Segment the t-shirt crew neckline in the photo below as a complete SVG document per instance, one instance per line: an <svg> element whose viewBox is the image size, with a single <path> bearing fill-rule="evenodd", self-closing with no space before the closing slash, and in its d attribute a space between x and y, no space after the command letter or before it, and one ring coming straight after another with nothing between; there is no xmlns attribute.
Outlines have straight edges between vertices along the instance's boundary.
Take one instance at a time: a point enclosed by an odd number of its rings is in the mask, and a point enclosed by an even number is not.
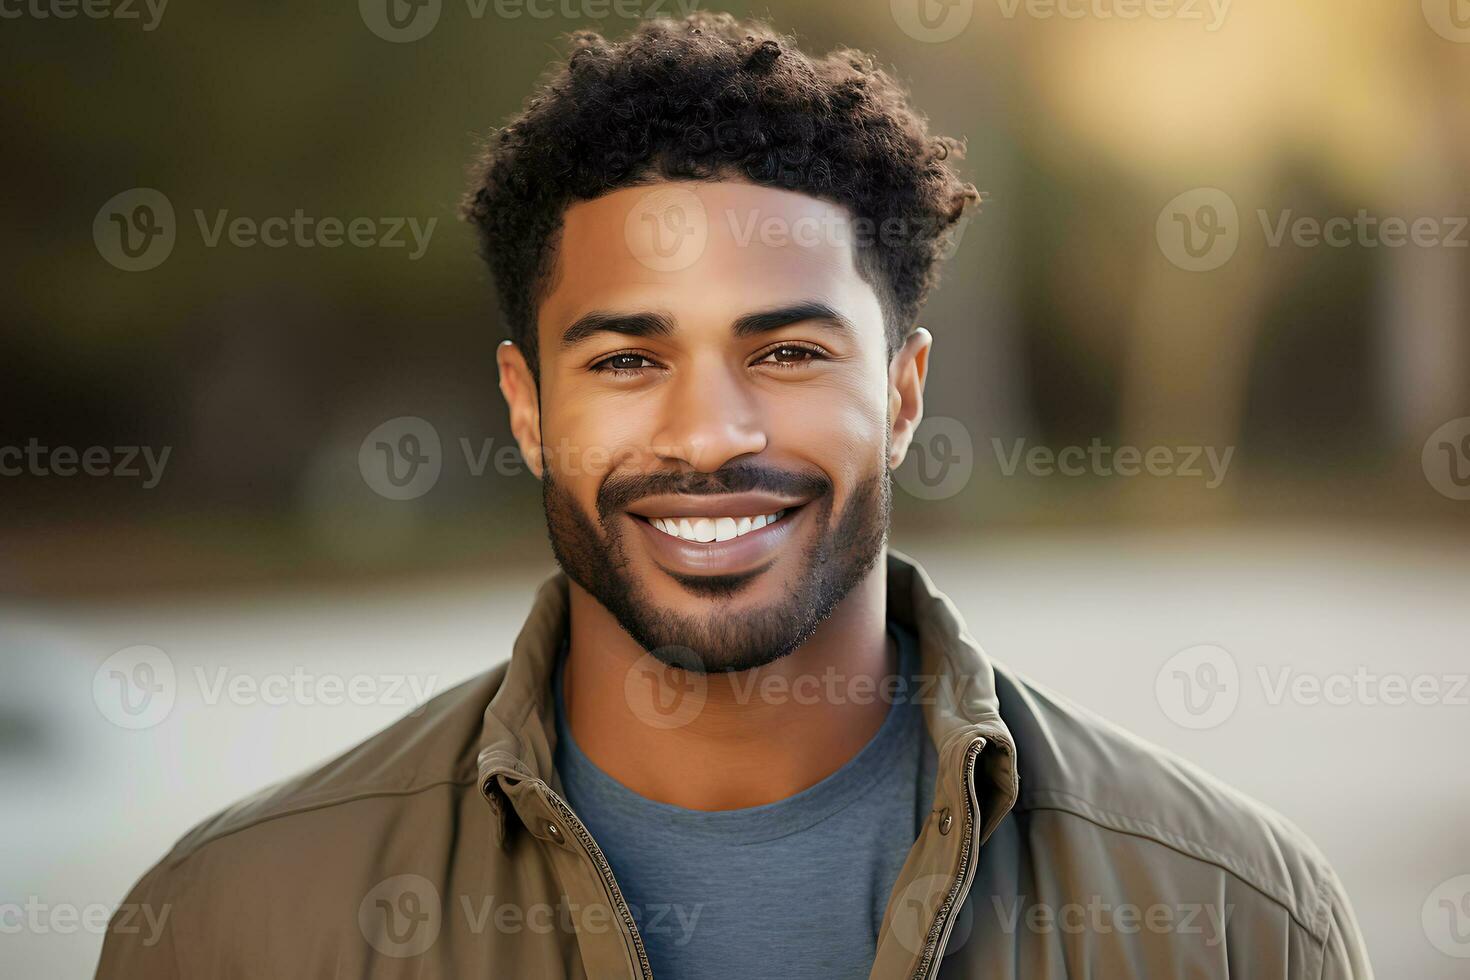
<svg viewBox="0 0 1470 980"><path fill-rule="evenodd" d="M563 784L570 779L593 794L604 811L598 815L601 820L634 821L649 829L668 829L686 837L706 837L730 844L755 844L798 833L826 819L861 798L887 768L905 764L914 747L909 736L922 729L914 717L919 707L906 695L913 685L903 685L876 733L861 750L836 771L810 787L784 799L753 807L718 811L693 810L649 799L631 790L597 767L577 744L566 721L561 677L567 647L564 641L553 676L559 764L575 771L561 773ZM916 666L915 642L900 625L889 623L889 630L899 649L899 676L911 679ZM873 696L883 696L892 688L884 683Z"/></svg>

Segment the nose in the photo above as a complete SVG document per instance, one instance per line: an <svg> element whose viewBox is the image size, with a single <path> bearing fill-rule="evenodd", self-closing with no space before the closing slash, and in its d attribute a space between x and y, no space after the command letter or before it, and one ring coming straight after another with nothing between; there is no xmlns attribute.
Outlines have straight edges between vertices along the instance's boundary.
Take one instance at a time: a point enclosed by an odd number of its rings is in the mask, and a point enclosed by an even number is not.
<svg viewBox="0 0 1470 980"><path fill-rule="evenodd" d="M739 372L726 364L711 363L706 365L688 367L666 386L659 427L654 437L653 451L661 461L685 464L699 471L712 472L739 456L761 453L767 446L768 438L757 396Z"/></svg>

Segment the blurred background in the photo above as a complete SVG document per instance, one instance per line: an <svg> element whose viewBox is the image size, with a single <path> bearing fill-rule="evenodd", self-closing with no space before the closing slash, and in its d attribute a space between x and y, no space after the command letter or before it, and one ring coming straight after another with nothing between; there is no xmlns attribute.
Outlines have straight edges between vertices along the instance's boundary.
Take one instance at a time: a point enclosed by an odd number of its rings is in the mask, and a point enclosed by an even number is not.
<svg viewBox="0 0 1470 980"><path fill-rule="evenodd" d="M1470 5L1463 0L950 0L805 0L718 8L767 17L812 50L862 47L906 81L934 129L969 141L963 171L987 196L956 237L943 282L922 318L936 338L925 427L899 477L893 543L925 564L991 655L1213 772L1286 814L1317 840L1349 888L1380 977L1470 976L1470 311ZM8 80L2 100L6 285L0 337L0 955L5 976L90 976L107 912L184 830L238 797L344 749L436 693L506 657L536 583L553 569L536 482L523 468L506 426L492 355L504 326L457 202L481 137L517 109L568 30L622 34L643 14L680 14L685 0L365 0L337 5L27 1L0 8ZM424 463L406 483L385 470L373 447L410 435ZM151 702L119 701L108 685L124 676L167 693ZM333 697L321 679L361 680L360 697ZM1173 684L1178 675L1212 680L1203 701Z"/></svg>

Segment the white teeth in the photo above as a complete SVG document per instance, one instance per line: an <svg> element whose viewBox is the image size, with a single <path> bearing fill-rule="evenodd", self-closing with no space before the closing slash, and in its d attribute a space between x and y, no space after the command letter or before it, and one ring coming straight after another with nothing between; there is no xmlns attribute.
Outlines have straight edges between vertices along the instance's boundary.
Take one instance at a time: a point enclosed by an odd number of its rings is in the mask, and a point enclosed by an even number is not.
<svg viewBox="0 0 1470 980"><path fill-rule="evenodd" d="M674 537L702 543L731 540L772 523L784 515L785 510L766 515L734 517L662 518L649 518L649 522L656 528Z"/></svg>

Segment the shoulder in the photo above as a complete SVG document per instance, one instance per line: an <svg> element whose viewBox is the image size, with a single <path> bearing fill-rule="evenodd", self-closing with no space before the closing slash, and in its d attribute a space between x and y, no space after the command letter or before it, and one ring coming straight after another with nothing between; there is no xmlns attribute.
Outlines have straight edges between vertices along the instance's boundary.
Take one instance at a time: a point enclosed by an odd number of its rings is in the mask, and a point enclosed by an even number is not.
<svg viewBox="0 0 1470 980"><path fill-rule="evenodd" d="M486 706L498 687L506 669L503 664L436 695L412 713L320 765L258 791L206 819L187 832L152 873L156 874L192 861L237 838L246 838L252 854L295 841L304 827L352 836L354 826L393 821L393 812L424 805L427 799L447 799L455 795L458 787L473 786L477 780L475 759Z"/></svg>
<svg viewBox="0 0 1470 980"><path fill-rule="evenodd" d="M365 955L361 918L367 904L410 891L430 896L441 873L458 852L482 859L477 866L490 868L495 848L489 813L477 789L476 757L486 709L504 676L504 664L440 694L414 712L321 765L239 801L193 827L139 880L119 907L105 937L98 977L166 978L215 974L222 964L254 964L251 971L324 975L350 968Z"/></svg>
<svg viewBox="0 0 1470 980"><path fill-rule="evenodd" d="M1182 759L1135 736L1073 702L1011 671L995 668L1002 715L1016 742L1021 791L1015 810L1035 824L1054 827L1047 846L1126 850L1161 877L1214 875L1227 877L1284 911L1318 942L1327 942L1340 922L1351 917L1337 876L1313 842L1289 820Z"/></svg>

